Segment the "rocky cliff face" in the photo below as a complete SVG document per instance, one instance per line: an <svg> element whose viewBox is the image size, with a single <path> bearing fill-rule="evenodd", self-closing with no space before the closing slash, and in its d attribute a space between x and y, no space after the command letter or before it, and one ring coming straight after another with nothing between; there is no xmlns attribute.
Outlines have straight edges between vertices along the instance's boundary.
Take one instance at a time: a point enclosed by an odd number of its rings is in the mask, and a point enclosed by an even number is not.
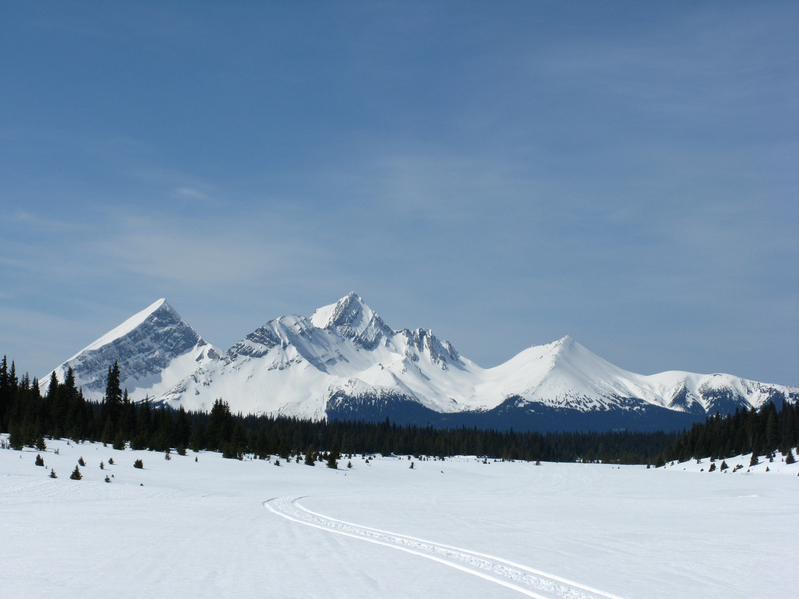
<svg viewBox="0 0 799 599"><path fill-rule="evenodd" d="M199 366L219 358L218 352L198 335L165 300L161 299L105 335L55 369L56 376L63 382L68 369L72 368L77 387L82 388L85 398L100 401L104 395L108 369L115 361L119 364L121 376L121 386L137 399L141 399L147 394L154 396L166 391ZM44 393L49 383L49 374L44 380Z"/></svg>

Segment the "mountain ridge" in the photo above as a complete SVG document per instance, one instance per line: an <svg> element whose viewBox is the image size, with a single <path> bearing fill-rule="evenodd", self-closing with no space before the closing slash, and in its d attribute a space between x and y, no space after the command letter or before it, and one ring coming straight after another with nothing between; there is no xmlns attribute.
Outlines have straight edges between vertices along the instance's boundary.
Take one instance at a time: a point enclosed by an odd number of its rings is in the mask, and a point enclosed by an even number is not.
<svg viewBox="0 0 799 599"><path fill-rule="evenodd" d="M127 320L55 369L60 380L71 364L78 384L90 390L92 400L102 395L108 365L100 362L119 358L123 387L132 380L137 401L148 393L157 403L194 410L209 410L217 398L225 398L234 412L293 416L305 418L383 418L383 414L444 426L475 422L486 428L505 423L520 429L549 428L575 422L580 426L623 427L656 428L663 422L690 423L714 413L761 407L766 401L799 401L799 388L755 382L725 374L704 375L675 370L644 376L619 368L585 348L568 335L552 343L528 347L501 365L485 369L461 355L449 341L439 339L427 328L393 330L356 293L351 292L336 302L318 309L309 317L289 315L270 320L222 353L208 344L162 299Z"/></svg>

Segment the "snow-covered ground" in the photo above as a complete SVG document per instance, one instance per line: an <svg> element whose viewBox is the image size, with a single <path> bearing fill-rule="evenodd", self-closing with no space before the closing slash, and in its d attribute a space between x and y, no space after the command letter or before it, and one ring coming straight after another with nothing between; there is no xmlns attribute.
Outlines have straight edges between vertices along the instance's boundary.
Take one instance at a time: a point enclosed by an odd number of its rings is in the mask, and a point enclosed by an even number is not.
<svg viewBox="0 0 799 599"><path fill-rule="evenodd" d="M294 463L226 460L213 452L171 457L145 451L115 451L109 446L49 441L47 452L0 450L0 587L5 597L192 597L338 597L347 598L440 597L536 597L707 598L796 597L795 561L799 551L799 464L785 465L780 455L748 470L749 457L727 460L729 470L708 473L709 460L687 462L656 470L637 466L481 462L471 457L429 461L387 458L341 460L340 471ZM80 482L68 479L81 456L86 462ZM45 468L34 466L37 453L43 455ZM143 459L144 469L133 468L134 460Z"/></svg>

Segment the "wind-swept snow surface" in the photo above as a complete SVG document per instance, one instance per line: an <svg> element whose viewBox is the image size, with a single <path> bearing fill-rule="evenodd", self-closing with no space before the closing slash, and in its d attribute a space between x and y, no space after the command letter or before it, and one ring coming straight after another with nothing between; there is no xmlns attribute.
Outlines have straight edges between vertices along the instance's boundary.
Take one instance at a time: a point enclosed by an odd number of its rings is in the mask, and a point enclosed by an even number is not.
<svg viewBox="0 0 799 599"><path fill-rule="evenodd" d="M78 597L89 599L159 597L328 597L352 599L427 597L470 599L525 597L619 597L626 599L784 598L796 596L794 558L799 552L799 464L785 465L780 456L746 472L699 472L708 465L688 463L665 469L587 464L484 463L468 457L431 461L385 458L341 460L339 471L296 463L224 460L214 452L172 456L146 451L118 451L100 445L49 441L47 452L0 450L0 533L4 546L0 582L4 596L19 598ZM81 456L83 481L68 479ZM33 465L38 452L43 456L46 468ZM265 509L265 502L295 520ZM133 468L134 460L143 459L144 469ZM298 502L274 499L302 497ZM47 478L52 468L60 478Z"/></svg>

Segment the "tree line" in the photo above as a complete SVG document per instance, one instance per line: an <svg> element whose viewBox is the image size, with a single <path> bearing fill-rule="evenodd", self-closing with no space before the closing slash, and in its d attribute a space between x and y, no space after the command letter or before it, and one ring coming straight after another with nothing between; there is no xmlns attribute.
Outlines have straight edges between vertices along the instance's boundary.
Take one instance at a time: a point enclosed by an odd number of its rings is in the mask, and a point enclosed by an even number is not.
<svg viewBox="0 0 799 599"><path fill-rule="evenodd" d="M704 423L697 423L677 438L671 446L664 449L657 457L656 467L671 461L683 462L692 459L722 459L744 454L752 453L752 463L756 463L759 456L771 456L778 451L793 461L792 449L797 446L797 439L799 435L799 406L784 401L779 412L771 401L759 410L742 410L738 408L733 414L722 417L717 413L714 417L708 417Z"/></svg>
<svg viewBox="0 0 799 599"><path fill-rule="evenodd" d="M37 379L17 375L15 364L4 357L0 365L0 431L10 432L9 444L16 448L46 445L45 437L104 442L118 449L130 448L185 453L185 449L219 451L229 458L279 456L284 459L315 452L443 457L465 455L508 460L651 464L692 457L704 452L727 455L740 449L750 451L753 444L765 451L784 443L796 443L797 409L789 405L778 414L772 404L761 412L739 412L725 419L717 415L683 433L613 431L544 433L461 428L440 429L432 426L398 425L387 420L379 422L328 420L315 421L283 416L234 415L225 401L217 399L209 412L195 412L155 405L147 398L135 403L121 387L118 363L109 366L105 396L102 402L88 402L77 387L71 368L62 382L52 373L46 395L41 394ZM749 423L740 439L741 422Z"/></svg>

